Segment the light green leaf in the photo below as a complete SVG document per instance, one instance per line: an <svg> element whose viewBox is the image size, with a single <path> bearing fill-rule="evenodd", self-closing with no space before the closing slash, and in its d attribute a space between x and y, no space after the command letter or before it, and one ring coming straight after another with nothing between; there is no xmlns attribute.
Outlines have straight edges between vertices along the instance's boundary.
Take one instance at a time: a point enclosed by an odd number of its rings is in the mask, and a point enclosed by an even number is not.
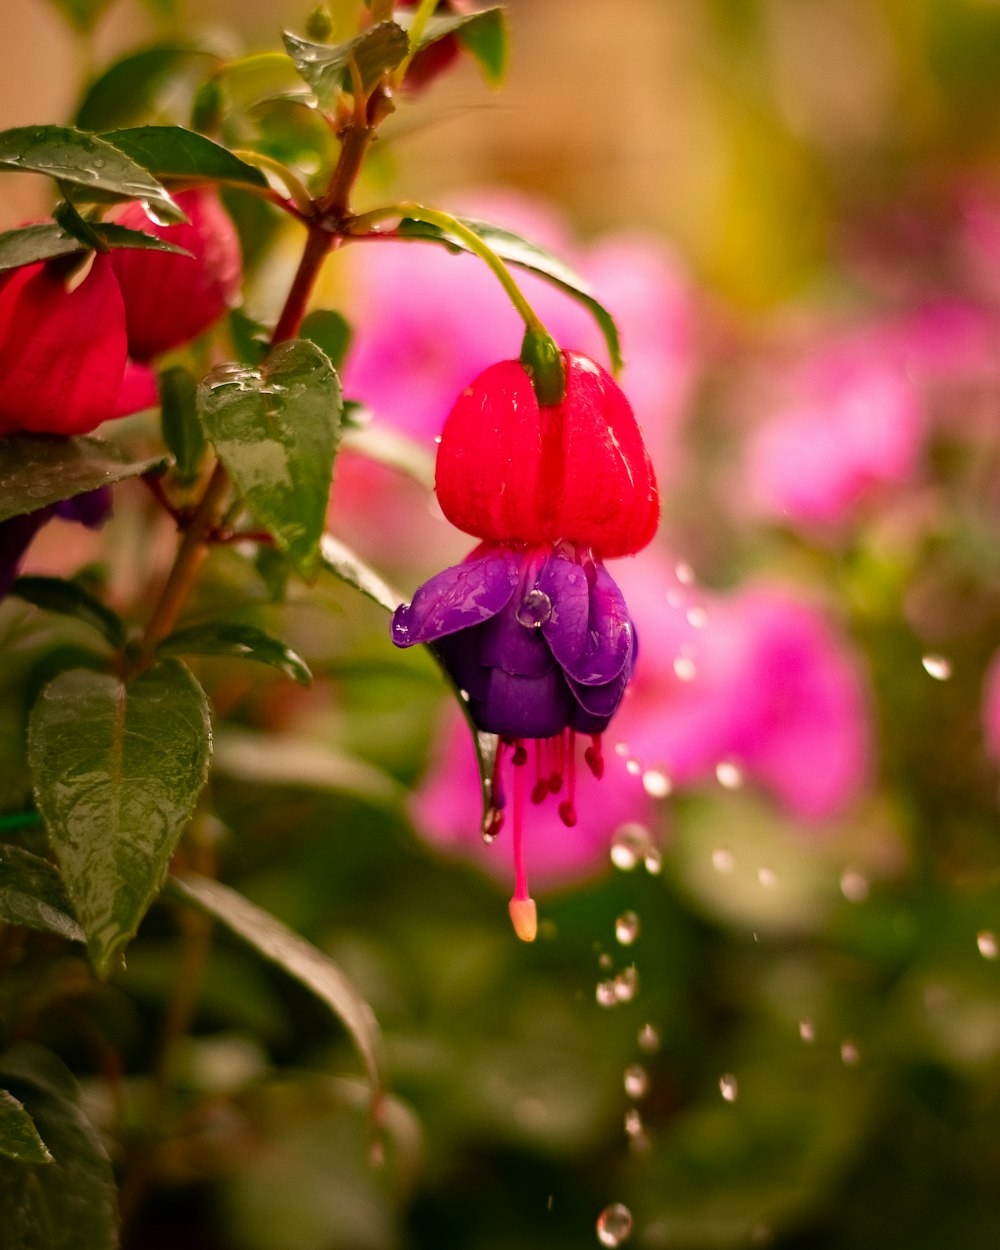
<svg viewBox="0 0 1000 1250"><path fill-rule="evenodd" d="M0 1056L0 1084L26 1109L52 1159L48 1162L31 1162L0 1157L0 1226L4 1250L115 1250L119 1247L116 1190L110 1161L99 1136L79 1106L79 1089L70 1073L55 1055L38 1047L23 1045Z"/></svg>
<svg viewBox="0 0 1000 1250"><path fill-rule="evenodd" d="M88 952L99 976L109 976L159 889L179 839L191 815L207 774L212 733L206 696L188 670L178 660L167 659L127 685L115 676L79 669L64 672L42 690L30 716L28 754L38 806L43 815L66 889L87 937Z"/></svg>
<svg viewBox="0 0 1000 1250"><path fill-rule="evenodd" d="M204 49L170 43L157 45L129 54L113 64L88 85L77 111L75 123L81 130L98 132L128 125L146 118L153 112L164 86L173 83L180 72L207 58L217 59Z"/></svg>
<svg viewBox="0 0 1000 1250"><path fill-rule="evenodd" d="M207 181L258 189L268 187L267 179L261 171L237 157L226 148L198 133L179 126L144 126L107 132L100 136L163 181L203 182Z"/></svg>
<svg viewBox="0 0 1000 1250"><path fill-rule="evenodd" d="M4 844L0 846L0 920L7 924L19 925L54 934L72 941L85 942L85 935L72 913L72 907L67 897L57 869L47 861L16 846Z"/></svg>
<svg viewBox="0 0 1000 1250"><path fill-rule="evenodd" d="M373 1114L382 1096L384 1083L381 1033L371 1008L335 962L270 914L222 883L192 874L170 878L171 893L213 917L307 988L328 1007L347 1029L364 1063L369 1078Z"/></svg>
<svg viewBox="0 0 1000 1250"><path fill-rule="evenodd" d="M126 626L120 617L81 585L73 580L45 576L27 575L18 578L8 592L39 608L79 619L96 629L115 649L123 649L127 638Z"/></svg>
<svg viewBox="0 0 1000 1250"><path fill-rule="evenodd" d="M149 206L150 213L165 221L184 221L183 213L156 179L127 155L96 135L66 127L37 125L0 131L0 170L41 173L57 180L64 188L73 187L75 199L87 202L139 199Z"/></svg>
<svg viewBox="0 0 1000 1250"><path fill-rule="evenodd" d="M369 90L385 73L399 65L408 54L409 42L405 31L395 21L385 21L373 25L356 38L338 45L315 43L285 31L283 35L286 50L300 74L315 92L321 106L330 106L340 90L351 91L350 63L353 59L360 73L364 89Z"/></svg>
<svg viewBox="0 0 1000 1250"><path fill-rule="evenodd" d="M322 537L340 429L342 398L339 378L325 354L311 342L296 340L275 347L259 368L234 364L219 366L203 379L197 400L202 427L246 502L296 569L307 578L314 576L319 564L319 544Z"/></svg>
<svg viewBox="0 0 1000 1250"><path fill-rule="evenodd" d="M215 622L193 626L176 631L163 640L157 649L161 656L178 655L211 655L243 658L256 661L278 669L303 686L311 685L312 675L306 662L289 646L254 626L236 622Z"/></svg>
<svg viewBox="0 0 1000 1250"><path fill-rule="evenodd" d="M120 446L90 437L57 437L20 435L0 439L0 454L4 483L0 496L0 521L34 512L47 506L128 478L164 469L169 462L163 456L136 460Z"/></svg>
<svg viewBox="0 0 1000 1250"><path fill-rule="evenodd" d="M26 265L88 250L88 243L54 223L42 223L0 233L0 272ZM172 252L183 255L191 255L185 249L140 231L129 229L113 223L96 223L87 223L106 248L112 249L123 248Z"/></svg>
<svg viewBox="0 0 1000 1250"><path fill-rule="evenodd" d="M0 1155L19 1162L39 1164L52 1163L52 1157L39 1135L30 1115L26 1112L21 1102L6 1090L0 1088Z"/></svg>
<svg viewBox="0 0 1000 1250"><path fill-rule="evenodd" d="M488 222L470 218L455 218L464 226L475 233L505 262L516 265L547 279L586 307L597 323L606 341L613 370L617 372L622 366L620 342L616 324L611 314L593 295L587 283L557 256L517 234ZM467 243L435 226L404 218L399 225L399 236L423 239L443 245L453 251L470 251Z"/></svg>

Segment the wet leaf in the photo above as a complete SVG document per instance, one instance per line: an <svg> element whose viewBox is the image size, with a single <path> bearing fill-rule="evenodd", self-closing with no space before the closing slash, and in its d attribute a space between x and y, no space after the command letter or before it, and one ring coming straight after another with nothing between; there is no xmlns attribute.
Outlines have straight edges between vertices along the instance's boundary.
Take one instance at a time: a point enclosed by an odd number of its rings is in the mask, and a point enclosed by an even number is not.
<svg viewBox="0 0 1000 1250"><path fill-rule="evenodd" d="M161 406L161 428L165 444L175 459L174 474L181 483L189 484L197 479L206 448L206 444L197 415L197 383L189 371L179 365L162 371L158 376L157 383Z"/></svg>
<svg viewBox="0 0 1000 1250"><path fill-rule="evenodd" d="M340 429L342 399L339 378L325 354L311 342L296 340L278 345L258 368L233 364L222 365L206 376L199 389L198 402L203 431L214 446L243 498L293 565L305 578L313 577L320 563L319 546L323 531Z"/></svg>
<svg viewBox="0 0 1000 1250"><path fill-rule="evenodd" d="M28 753L38 806L43 815L66 889L86 935L90 958L99 975L109 976L161 885L170 860L206 778L212 737L207 698L189 671L178 660L167 659L127 685L115 676L79 669L64 672L43 689L30 715Z"/></svg>
<svg viewBox="0 0 1000 1250"><path fill-rule="evenodd" d="M0 1226L5 1250L116 1250L119 1244L116 1190L110 1160L97 1132L81 1110L79 1090L72 1076L55 1055L39 1047L22 1045L0 1056L0 1083L24 1107L51 1155L51 1162L28 1162L0 1157Z"/></svg>
<svg viewBox="0 0 1000 1250"><path fill-rule="evenodd" d="M215 655L249 659L276 668L300 684L306 686L311 685L312 675L307 663L291 648L281 641L252 625L235 622L213 622L176 631L163 640L157 649L161 656L178 655Z"/></svg>
<svg viewBox="0 0 1000 1250"><path fill-rule="evenodd" d="M88 85L78 108L75 123L81 130L100 131L125 126L148 117L154 110L162 88L173 82L180 71L207 58L215 60L214 55L202 49L178 44L162 44L143 49L119 59Z"/></svg>
<svg viewBox="0 0 1000 1250"><path fill-rule="evenodd" d="M340 90L351 91L350 61L355 60L366 92L376 84L383 74L399 65L407 55L409 48L408 38L403 28L392 20L375 24L354 39L338 45L315 43L285 31L283 35L286 50L301 75L314 91L321 106L326 107L333 103Z"/></svg>
<svg viewBox="0 0 1000 1250"><path fill-rule="evenodd" d="M58 437L20 435L0 439L0 521L34 512L44 507L128 478L164 469L169 462L162 456L137 460L118 445L90 437Z"/></svg>
<svg viewBox="0 0 1000 1250"><path fill-rule="evenodd" d="M147 204L152 213L166 221L184 221L184 215L157 180L127 155L96 135L67 127L38 125L0 131L0 170L41 173L57 180L64 189L72 186L75 199L86 202L101 202L138 199Z"/></svg>
<svg viewBox="0 0 1000 1250"><path fill-rule="evenodd" d="M193 874L170 878L170 893L213 917L306 987L329 1008L347 1029L364 1063L369 1079L373 1112L382 1094L384 1083L381 1033L371 1008L335 962L277 919L225 884Z"/></svg>
<svg viewBox="0 0 1000 1250"><path fill-rule="evenodd" d="M226 148L198 133L179 126L144 126L110 131L100 136L161 180L189 183L206 181L250 188L268 188L267 179L260 170L238 158Z"/></svg>
<svg viewBox="0 0 1000 1250"><path fill-rule="evenodd" d="M37 930L52 933L72 941L85 942L85 935L72 913L72 907L66 894L57 869L47 861L16 846L0 844L0 920L7 924L24 926Z"/></svg>
<svg viewBox="0 0 1000 1250"><path fill-rule="evenodd" d="M616 324L610 312L594 297L585 281L555 255L515 233L490 223L470 218L455 218L464 226L475 233L503 260L546 278L586 307L597 323L606 341L613 370L618 371L622 366L620 342ZM467 244L435 226L405 218L399 224L399 235L406 237L423 239L440 244L454 251L470 251Z"/></svg>
<svg viewBox="0 0 1000 1250"><path fill-rule="evenodd" d="M39 1136L34 1123L20 1101L4 1089L0 1089L0 1155L16 1161L25 1163L46 1164L52 1162L52 1156Z"/></svg>
<svg viewBox="0 0 1000 1250"><path fill-rule="evenodd" d="M72 580L46 576L24 575L15 581L9 593L39 608L78 619L95 628L115 649L123 649L127 638L126 626L120 617L80 584Z"/></svg>
<svg viewBox="0 0 1000 1250"><path fill-rule="evenodd" d="M42 223L0 233L0 272L24 265L88 250L88 243L56 223ZM108 249L125 248L172 252L183 255L191 255L186 250L150 235L112 223L86 223Z"/></svg>

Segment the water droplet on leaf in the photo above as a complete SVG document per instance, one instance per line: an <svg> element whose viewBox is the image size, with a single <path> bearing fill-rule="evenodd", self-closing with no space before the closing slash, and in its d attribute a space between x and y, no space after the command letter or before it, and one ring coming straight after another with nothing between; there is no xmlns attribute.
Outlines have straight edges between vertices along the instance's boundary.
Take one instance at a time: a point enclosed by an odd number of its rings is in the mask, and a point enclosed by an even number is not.
<svg viewBox="0 0 1000 1250"><path fill-rule="evenodd" d="M627 911L618 917L615 922L615 935L618 942L622 945L627 946L632 944L638 936L640 931L640 924L638 916L634 911Z"/></svg>
<svg viewBox="0 0 1000 1250"><path fill-rule="evenodd" d="M624 1074L624 1086L626 1094L633 1099L642 1099L649 1091L649 1077L645 1068L639 1064L633 1064L626 1068Z"/></svg>

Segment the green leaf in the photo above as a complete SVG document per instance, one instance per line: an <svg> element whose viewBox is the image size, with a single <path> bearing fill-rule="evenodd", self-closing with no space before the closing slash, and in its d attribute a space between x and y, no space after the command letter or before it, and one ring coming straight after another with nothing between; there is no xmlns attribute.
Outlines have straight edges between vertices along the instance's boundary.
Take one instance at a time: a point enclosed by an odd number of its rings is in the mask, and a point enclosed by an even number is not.
<svg viewBox="0 0 1000 1250"><path fill-rule="evenodd" d="M88 244L59 225L52 223L42 223L0 233L0 272L25 265L88 250ZM86 223L108 249L124 248L172 252L183 255L191 255L187 250L148 234L112 223Z"/></svg>
<svg viewBox="0 0 1000 1250"><path fill-rule="evenodd" d="M317 309L309 313L304 319L300 328L299 337L315 343L326 355L336 369L341 369L351 340L351 327L346 318L334 310Z"/></svg>
<svg viewBox="0 0 1000 1250"><path fill-rule="evenodd" d="M315 43L285 31L283 37L286 50L301 76L312 88L322 108L331 106L340 90L352 91L349 67L352 58L356 64L366 91L376 84L383 74L399 65L409 53L409 42L405 31L395 21L385 21L373 25L354 39L338 45Z"/></svg>
<svg viewBox="0 0 1000 1250"><path fill-rule="evenodd" d="M82 130L98 132L128 125L147 118L154 109L162 88L174 82L179 72L205 58L217 59L211 53L194 47L174 44L163 44L149 47L128 55L115 63L89 84L77 110L75 124Z"/></svg>
<svg viewBox="0 0 1000 1250"><path fill-rule="evenodd" d="M47 861L16 846L4 844L0 846L0 920L7 924L19 925L54 934L72 941L85 942L85 934L74 916L57 869Z"/></svg>
<svg viewBox="0 0 1000 1250"><path fill-rule="evenodd" d="M43 174L59 181L63 188L74 187L76 198L86 202L100 202L137 199L144 201L153 215L166 221L184 221L184 215L157 180L128 156L98 136L70 128L51 125L22 127L0 132L0 169Z"/></svg>
<svg viewBox="0 0 1000 1250"><path fill-rule="evenodd" d="M508 46L505 12L500 6L471 13L430 17L414 51L420 50L453 34L475 59L488 83L497 87L502 81L506 66ZM410 13L400 13L396 19L406 30L411 27L414 15Z"/></svg>
<svg viewBox="0 0 1000 1250"><path fill-rule="evenodd" d="M320 545L322 567L353 587L375 603L391 613L404 601L404 596L393 589L369 566L342 542L328 533L323 535Z"/></svg>
<svg viewBox="0 0 1000 1250"><path fill-rule="evenodd" d="M226 148L202 135L179 126L145 126L106 132L101 137L163 181L203 182L207 181L251 188L268 188L267 178L260 170L238 158Z"/></svg>
<svg viewBox="0 0 1000 1250"><path fill-rule="evenodd" d="M73 617L93 626L116 650L124 648L127 638L126 626L118 615L76 581L55 577L28 575L18 578L12 585L10 593L41 609Z"/></svg>
<svg viewBox="0 0 1000 1250"><path fill-rule="evenodd" d="M170 878L171 893L213 917L307 988L328 1007L347 1029L365 1065L370 1085L373 1113L382 1094L384 1084L381 1034L371 1008L335 962L274 917L222 883L192 874Z"/></svg>
<svg viewBox="0 0 1000 1250"><path fill-rule="evenodd" d="M33 1121L21 1102L6 1090L0 1088L0 1155L19 1162L39 1164L52 1163L52 1157L38 1133Z"/></svg>
<svg viewBox="0 0 1000 1250"><path fill-rule="evenodd" d="M258 368L233 364L222 365L206 376L199 389L199 415L205 432L246 502L299 572L308 579L316 573L339 435L342 401L340 382L326 355L311 342L296 340L279 344Z"/></svg>
<svg viewBox="0 0 1000 1250"><path fill-rule="evenodd" d="M90 437L58 437L20 435L0 439L0 471L3 477L3 489L0 493L0 521L34 512L47 506L131 477L162 470L169 462L162 456L137 460L117 445Z"/></svg>
<svg viewBox="0 0 1000 1250"><path fill-rule="evenodd" d="M74 28L83 33L87 33L92 30L103 13L111 4L113 0L51 0L51 2Z"/></svg>
<svg viewBox="0 0 1000 1250"><path fill-rule="evenodd" d="M160 372L157 379L161 408L161 428L165 444L175 459L174 472L180 483L191 484L197 479L206 448L206 444L197 415L197 383L189 371L179 365Z"/></svg>
<svg viewBox="0 0 1000 1250"><path fill-rule="evenodd" d="M24 1045L0 1055L0 1082L26 1109L51 1155L51 1162L31 1162L0 1158L0 1227L5 1250L116 1250L119 1244L116 1190L110 1161L99 1136L80 1108L80 1092L71 1074L51 1052Z"/></svg>
<svg viewBox="0 0 1000 1250"><path fill-rule="evenodd" d="M127 685L115 676L79 669L64 672L43 689L30 715L28 753L38 806L44 817L66 888L85 933L91 960L100 977L109 976L160 887L176 845L192 813L207 774L212 730L205 694L183 663L169 658Z"/></svg>
<svg viewBox="0 0 1000 1250"><path fill-rule="evenodd" d="M303 658L284 643L254 626L236 622L215 622L194 626L173 632L159 644L158 651L161 656L176 655L210 655L246 658L278 669L300 684L307 686L311 684L312 674Z"/></svg>
<svg viewBox="0 0 1000 1250"><path fill-rule="evenodd" d="M622 366L620 342L616 324L610 312L593 296L587 283L559 258L545 249L504 228L477 219L455 218L464 226L475 233L503 260L537 274L565 291L588 309L598 325L606 341L613 370L617 372ZM454 251L471 251L466 243L435 226L405 218L399 224L399 236L428 240L442 245Z"/></svg>

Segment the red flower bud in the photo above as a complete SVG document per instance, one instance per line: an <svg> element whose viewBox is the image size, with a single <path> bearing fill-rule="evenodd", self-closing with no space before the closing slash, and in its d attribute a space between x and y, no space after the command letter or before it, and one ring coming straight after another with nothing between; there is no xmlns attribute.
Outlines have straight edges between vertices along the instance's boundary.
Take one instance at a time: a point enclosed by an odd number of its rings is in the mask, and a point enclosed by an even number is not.
<svg viewBox="0 0 1000 1250"><path fill-rule="evenodd" d="M589 548L600 559L635 553L651 540L658 522L658 493L652 466L638 425L624 394L606 371L586 356L565 351L566 391L561 404L540 407L531 380L520 361L505 361L489 367L462 393L445 424L437 456L436 489L443 512L460 530L489 541L535 545L565 541Z"/></svg>
<svg viewBox="0 0 1000 1250"><path fill-rule="evenodd" d="M81 281L79 269L62 261L28 265L0 276L0 436L24 432L60 435L86 434L114 413L126 363L125 314L121 295L108 256L96 255Z"/></svg>
<svg viewBox="0 0 1000 1250"><path fill-rule="evenodd" d="M186 249L192 256L133 249L115 250L112 261L125 303L129 354L141 362L194 339L238 302L241 279L241 257L237 234L214 189L207 187L182 192L174 198L190 219L186 224L163 226L152 221L140 203L131 203L115 218L119 224L148 233Z"/></svg>

